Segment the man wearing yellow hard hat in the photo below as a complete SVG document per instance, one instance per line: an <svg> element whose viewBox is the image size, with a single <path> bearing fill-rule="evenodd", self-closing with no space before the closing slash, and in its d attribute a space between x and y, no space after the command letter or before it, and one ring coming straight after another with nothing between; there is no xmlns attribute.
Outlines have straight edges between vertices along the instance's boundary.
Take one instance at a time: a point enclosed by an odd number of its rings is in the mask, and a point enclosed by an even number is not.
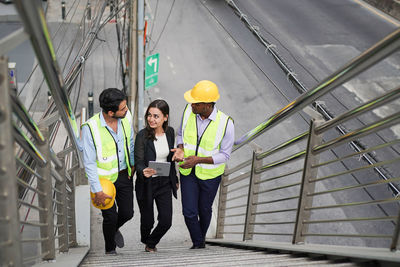
<svg viewBox="0 0 400 267"><path fill-rule="evenodd" d="M127 115L128 111L126 94L122 91L116 88L109 88L104 90L99 97L100 106L103 110L96 114L82 125L83 156L86 174L88 178L90 186L92 199L94 206L102 210L103 222L103 232L105 243L105 254L116 255L116 246L120 247L124 247L124 239L119 229L122 225L133 217L133 182L132 182L134 159L133 148L134 150L133 131L130 119Z"/></svg>
<svg viewBox="0 0 400 267"><path fill-rule="evenodd" d="M183 113L181 125L177 133L177 148L172 150L174 153L173 160L180 161L179 167L180 175L183 213L186 225L189 231L193 245L190 249L200 249L205 248L205 237L211 220L212 212L212 205L221 180L221 176L225 168L225 164L230 157L234 141L234 127L233 120L215 107L215 103L220 97L217 85L210 81L204 80L197 83L191 90L187 91L184 95L185 100L190 103L186 107Z"/></svg>

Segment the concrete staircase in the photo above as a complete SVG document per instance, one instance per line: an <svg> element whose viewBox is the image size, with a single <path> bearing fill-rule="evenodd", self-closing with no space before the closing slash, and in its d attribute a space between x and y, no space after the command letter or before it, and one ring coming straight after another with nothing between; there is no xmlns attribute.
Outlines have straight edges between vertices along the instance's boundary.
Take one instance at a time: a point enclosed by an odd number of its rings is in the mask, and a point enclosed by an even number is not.
<svg viewBox="0 0 400 267"><path fill-rule="evenodd" d="M371 263L365 263L359 264L346 261L336 261L329 260L319 257L314 258L285 254L273 253L260 250L253 250L207 245L206 249L195 250L191 250L186 246L172 246L158 247L158 252L154 253L149 253L142 250L119 249L117 255L110 256L98 251L89 253L80 266L174 266L333 266L337 267L352 266L375 266Z"/></svg>

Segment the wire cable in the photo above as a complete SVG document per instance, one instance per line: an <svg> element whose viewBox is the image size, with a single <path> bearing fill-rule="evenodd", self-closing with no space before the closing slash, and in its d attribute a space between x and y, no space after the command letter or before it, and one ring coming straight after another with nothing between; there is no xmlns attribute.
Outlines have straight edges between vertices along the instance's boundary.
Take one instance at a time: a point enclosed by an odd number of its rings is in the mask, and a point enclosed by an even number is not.
<svg viewBox="0 0 400 267"><path fill-rule="evenodd" d="M173 9L175 2L175 0L173 0L172 4L171 5L170 9L165 22L163 26L162 30L158 37L156 43L155 41L154 47L148 52L151 54L152 54L154 50L155 50L157 46L159 41L163 34L167 24L168 24L169 19Z"/></svg>

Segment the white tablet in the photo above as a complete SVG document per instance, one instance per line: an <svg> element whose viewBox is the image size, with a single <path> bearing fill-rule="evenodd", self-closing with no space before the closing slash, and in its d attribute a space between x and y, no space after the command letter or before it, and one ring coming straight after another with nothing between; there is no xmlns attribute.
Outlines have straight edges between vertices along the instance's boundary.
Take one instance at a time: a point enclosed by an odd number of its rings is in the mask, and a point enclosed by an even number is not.
<svg viewBox="0 0 400 267"><path fill-rule="evenodd" d="M170 162L163 162L149 161L149 165L148 167L153 169L157 171L157 176L169 176L170 170Z"/></svg>

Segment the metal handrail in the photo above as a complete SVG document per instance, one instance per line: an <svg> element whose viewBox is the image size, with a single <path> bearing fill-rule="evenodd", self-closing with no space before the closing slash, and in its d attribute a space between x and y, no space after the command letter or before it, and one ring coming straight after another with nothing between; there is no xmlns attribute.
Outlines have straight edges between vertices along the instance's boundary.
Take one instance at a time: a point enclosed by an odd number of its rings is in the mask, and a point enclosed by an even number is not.
<svg viewBox="0 0 400 267"><path fill-rule="evenodd" d="M28 152L31 157L41 166L44 166L47 162L43 155L42 154L32 142L21 129L14 124L13 127L15 139L20 146L24 148L26 152Z"/></svg>
<svg viewBox="0 0 400 267"><path fill-rule="evenodd" d="M77 152L78 161L80 162L80 166L83 166L82 157L79 151L78 147L79 131L68 95L64 89L64 82L61 78L60 70L57 62L56 57L45 21L44 17L43 10L37 8L35 1L31 1L15 0L15 5L17 10L24 25L25 30L30 36L31 42L47 81L50 90L70 139Z"/></svg>
<svg viewBox="0 0 400 267"><path fill-rule="evenodd" d="M27 111L24 106L20 101L15 95L11 94L12 105L13 107L13 111L17 117L21 120L30 133L35 139L38 143L43 144L45 141L43 135L39 129L39 128L35 122L31 117Z"/></svg>
<svg viewBox="0 0 400 267"><path fill-rule="evenodd" d="M396 113L386 117L376 122L371 123L365 127L362 127L343 136L338 137L323 144L313 148L313 153L320 153L327 150L339 145L356 139L370 134L371 133L390 127L399 123L400 121L400 114Z"/></svg>
<svg viewBox="0 0 400 267"><path fill-rule="evenodd" d="M5 262L9 265L20 266L24 263L31 264L39 259L45 260L56 260L56 251L62 253L68 252L69 248L78 245L76 236L77 232L75 221L75 187L78 180L83 181L81 152L78 147L79 130L65 84L62 77L46 24L43 11L35 1L15 0L15 6L20 16L26 36L30 38L34 51L42 69L55 104L49 104L50 109L59 114L67 133L69 143L65 145L66 149L56 154L51 147L56 135L54 129L58 129L59 125L58 116L50 115L51 119L44 119L37 124L17 96L11 95L7 79L0 79L0 126L4 132L0 135L1 169L6 171L0 172L0 182L2 189L5 193L0 193L2 202L0 206L2 227L0 245L8 245L0 251L1 264ZM7 59L0 56L0 77L7 77ZM30 256L31 252L25 253L23 243L38 243L31 246L37 246L36 255ZM32 234L23 232L32 230L24 226L35 226L35 239L29 238ZM14 143L18 144L16 153L13 148ZM4 242L6 237L3 233L8 233L8 239ZM72 86L73 81L69 80L68 86ZM98 14L99 23L102 15ZM48 118L46 111L43 118ZM20 219L19 214L26 215ZM56 126L51 125L57 121ZM57 222L56 229L53 225ZM121 7L127 6L128 2ZM104 26L106 22L98 27Z"/></svg>
<svg viewBox="0 0 400 267"><path fill-rule="evenodd" d="M358 116L376 108L393 101L400 97L400 87L393 89L382 95L367 102L362 105L347 112L341 115L322 124L315 129L316 134L320 134L332 128L337 125L346 121L356 116Z"/></svg>
<svg viewBox="0 0 400 267"><path fill-rule="evenodd" d="M398 251L399 247L398 243L400 228L396 223L400 222L400 195L396 183L400 182L400 177L389 178L381 174L384 166L394 166L400 159L396 156L380 161L370 162L366 165L345 166L343 162L357 156L362 157L367 153L371 156L374 151L390 148L399 143L400 139L387 140L368 148L361 147L356 139L371 135L400 123L400 114L397 112L348 132L343 130L341 124L352 119L357 119L367 112L386 106L400 97L400 87L396 87L383 94L333 118L313 119L309 130L285 141L265 151L254 153L252 160L247 160L225 171L222 179L217 222L217 237L222 238L226 235L242 235L242 241L251 240L255 235L269 236L286 240L288 236L292 237L292 245L304 244L306 238L319 236L324 237L359 238L364 239L375 238L390 242L388 249ZM386 57L400 48L400 28L331 75L318 85L289 104L235 142L234 152L241 147L295 113L303 110L306 106ZM376 233L369 230L367 234L342 231L330 233L328 228L320 228L322 224L337 223L357 224L361 222L371 224ZM342 155L334 155L335 159L328 158L320 161L319 156L327 157L328 153L321 153L349 142L351 147L356 147L355 152ZM345 216L349 210L350 214L353 209L364 209L376 211L370 217L354 216ZM390 187L394 194L378 191L380 196L372 196L374 188ZM355 176L356 172L369 170L378 172L379 177L373 174L360 177ZM329 164L343 163L345 170L331 171ZM307 137L308 139L305 151L294 146ZM340 137L327 137L328 130L339 129ZM346 198L358 189L363 198ZM330 182L339 179L344 176L346 180L335 186ZM274 227L285 224L284 228L271 231L269 227ZM237 186L237 183L249 179L249 184ZM342 211L344 218L334 216L338 210ZM317 206L313 201L314 197L322 200ZM400 262L394 254L388 260ZM244 222L237 222L238 218L244 218ZM237 227L243 227L243 231L237 231ZM386 229L382 230L380 224L384 224ZM290 234L285 229L294 229ZM352 182L348 181L347 176L352 177ZM247 192L247 205L244 198ZM289 148L296 152L287 152ZM251 181L258 174L257 180ZM230 206L225 205L230 200ZM317 185L326 185L318 188ZM279 153L279 158L274 156ZM379 227L373 227L378 223ZM389 230L394 232L388 234ZM247 211L243 212L244 207Z"/></svg>
<svg viewBox="0 0 400 267"><path fill-rule="evenodd" d="M386 143L371 147L367 149L362 150L358 152L353 153L333 160L327 161L320 163L311 166L311 168L316 168L321 167L325 165L331 164L345 159L353 157L359 155L374 151L390 146L392 146L400 142L400 139L397 139Z"/></svg>
<svg viewBox="0 0 400 267"><path fill-rule="evenodd" d="M13 101L14 104L6 107L11 111L11 106L16 116L26 128L33 138L33 141L18 127L10 119L9 129L13 129L15 140L25 153L27 151L30 157L29 160L34 159L37 166L33 168L17 156L11 157L26 173L21 174L23 178L16 177L14 180L11 175L6 177L15 181L15 185L18 183L21 187L26 189L25 193L29 190L33 194L32 198L39 197L39 201L37 205L31 201L27 201L23 198L16 198L16 203L21 206L25 206L29 210L33 209L39 213L40 221L20 221L21 229L26 225L37 227L42 237L35 239L27 239L23 237L15 239L19 235L11 235L10 242L14 244L31 243L38 243L46 253L23 258L19 251L6 256L11 256L10 260L19 266L19 261L25 262L29 262L35 259L54 259L56 249L64 253L68 247L76 245L76 241L73 240L77 234L68 231L75 231L76 229L72 220L76 217L66 214L66 212L74 212L73 202L73 198L65 196L64 200L51 199L52 194L70 194L73 190L68 186L73 186L71 175L79 169L75 168L72 172L65 170L65 176L60 174L57 170L62 170L69 161L70 153L77 152L69 147L66 151L61 151L62 160L59 159L51 147L48 146L48 140L27 112L21 102L15 97ZM42 215L48 214L51 209L52 202L56 203L57 210L63 207L67 207L64 212L53 212L54 216L69 218L68 224L63 222L59 227L64 229L68 228L67 233L71 240L60 238L59 244L67 242L67 246L56 248L54 241L53 224L54 220L53 215L44 218ZM55 177L58 183L62 183L67 180L71 185L66 184L64 188L65 192L60 188L52 188L51 176ZM36 179L37 187L32 185L33 179ZM57 169L55 169L48 163L52 161ZM5 194L2 198L7 199L11 194ZM44 204L43 199L48 198L48 204ZM11 220L4 220L5 223L11 224ZM4 242L0 241L1 244L9 244L9 242ZM42 171L48 167L49 172ZM31 176L27 180L25 176ZM50 229L45 233L44 229ZM12 187L8 190L14 191ZM42 186L47 183L49 186Z"/></svg>
<svg viewBox="0 0 400 267"><path fill-rule="evenodd" d="M400 29L397 29L392 33L354 59L326 78L316 86L298 97L297 99L291 102L253 129L235 141L234 151L251 141L295 113L301 110L313 102L318 98L324 95L333 89L341 85L353 77L362 72L376 63L382 60L397 50L400 45Z"/></svg>

